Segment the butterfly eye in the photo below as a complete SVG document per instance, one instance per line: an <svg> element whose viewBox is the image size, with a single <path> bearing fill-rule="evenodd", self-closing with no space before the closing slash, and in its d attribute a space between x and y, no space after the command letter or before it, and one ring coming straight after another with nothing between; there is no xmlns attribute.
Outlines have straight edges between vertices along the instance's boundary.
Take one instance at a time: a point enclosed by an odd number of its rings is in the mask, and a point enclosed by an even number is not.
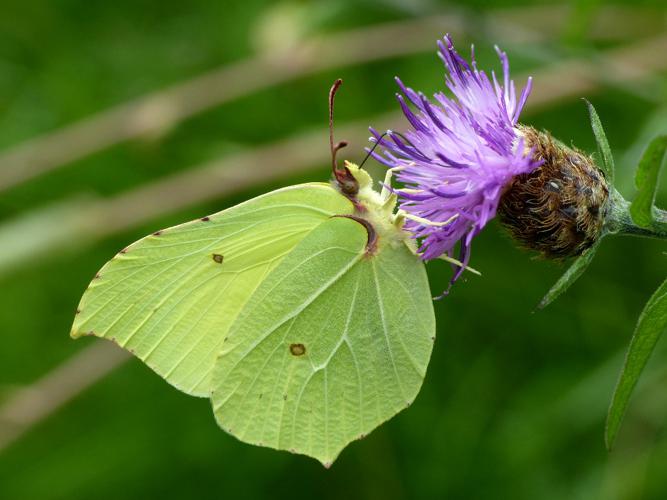
<svg viewBox="0 0 667 500"><path fill-rule="evenodd" d="M355 195L358 190L358 186L356 182L348 180L345 180L341 185L341 189L345 194L350 195Z"/></svg>
<svg viewBox="0 0 667 500"><path fill-rule="evenodd" d="M342 168L344 169L337 169L333 171L338 187L342 194L348 197L353 197L357 195L359 191L359 183L357 180L347 167Z"/></svg>

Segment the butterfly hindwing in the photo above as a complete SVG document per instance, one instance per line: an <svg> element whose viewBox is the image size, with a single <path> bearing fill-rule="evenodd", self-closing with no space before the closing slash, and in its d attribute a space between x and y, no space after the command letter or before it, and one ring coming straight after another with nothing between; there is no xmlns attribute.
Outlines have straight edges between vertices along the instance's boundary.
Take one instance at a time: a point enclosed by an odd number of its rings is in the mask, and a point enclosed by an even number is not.
<svg viewBox="0 0 667 500"><path fill-rule="evenodd" d="M218 423L231 434L246 442L309 455L329 465L349 442L362 437L411 403L421 387L431 352L435 333L434 313L424 266L402 242L384 242L381 238L374 252L367 252L368 233L362 224L348 218L332 218L308 234L259 286L231 328L216 365L212 381L212 402Z"/></svg>

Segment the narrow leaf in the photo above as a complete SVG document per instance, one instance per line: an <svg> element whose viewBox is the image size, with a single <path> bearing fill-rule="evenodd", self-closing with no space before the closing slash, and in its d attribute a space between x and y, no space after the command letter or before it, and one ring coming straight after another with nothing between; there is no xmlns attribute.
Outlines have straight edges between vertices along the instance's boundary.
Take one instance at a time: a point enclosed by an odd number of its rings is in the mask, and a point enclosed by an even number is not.
<svg viewBox="0 0 667 500"><path fill-rule="evenodd" d="M602 168L609 183L613 184L614 180L615 172L614 162L610 147L600 119L595 109L591 103L585 99L584 100L588 108L592 127L600 156L602 160Z"/></svg>
<svg viewBox="0 0 667 500"><path fill-rule="evenodd" d="M633 220L636 224L643 227L647 227L651 224L653 217L653 208L660 170L667 147L667 135L663 135L655 138L650 142L643 155L639 163L635 177L635 184L638 190L638 193L630 208L630 212Z"/></svg>
<svg viewBox="0 0 667 500"><path fill-rule="evenodd" d="M649 300L639 318L637 326L629 346L624 365L612 398L607 418L605 436L605 441L608 449L611 449L615 441L627 407L629 399L646 364L660 336L667 328L667 281L666 279Z"/></svg>
<svg viewBox="0 0 667 500"><path fill-rule="evenodd" d="M583 273L587 268L597 251L601 238L600 238L587 250L579 257L575 261L548 292L539 304L537 308L542 309L552 302L569 288Z"/></svg>

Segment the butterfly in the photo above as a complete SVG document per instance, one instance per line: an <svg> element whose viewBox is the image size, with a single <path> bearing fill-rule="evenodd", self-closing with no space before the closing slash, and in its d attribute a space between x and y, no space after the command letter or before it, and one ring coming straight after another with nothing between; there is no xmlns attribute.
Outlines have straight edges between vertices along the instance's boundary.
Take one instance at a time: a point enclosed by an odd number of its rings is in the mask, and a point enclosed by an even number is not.
<svg viewBox="0 0 667 500"><path fill-rule="evenodd" d="M184 224L157 231L124 248L100 269L81 298L71 333L72 337L95 336L111 340L137 357L174 387L190 395L210 398L217 423L228 433L247 443L308 455L329 466L347 444L362 437L412 403L422 385L435 338L435 318L425 267L415 252L413 240L402 228L403 215L396 211L396 195L386 188L376 192L371 177L361 168L347 161L342 169L336 165L336 152L346 144L333 142L333 102L339 80L330 91L330 139L334 177L333 183L308 183L278 189L222 211Z"/></svg>

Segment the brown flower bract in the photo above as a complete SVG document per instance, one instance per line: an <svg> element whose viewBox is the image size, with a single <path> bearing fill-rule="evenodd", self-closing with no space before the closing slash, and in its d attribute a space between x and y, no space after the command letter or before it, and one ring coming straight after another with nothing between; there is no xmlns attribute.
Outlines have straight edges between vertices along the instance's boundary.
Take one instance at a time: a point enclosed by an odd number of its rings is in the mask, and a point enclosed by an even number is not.
<svg viewBox="0 0 667 500"><path fill-rule="evenodd" d="M603 173L595 164L592 158L581 152L557 142L547 133L538 131L531 127L520 126L527 147L535 147L534 158L545 162L533 172L515 177L501 197L498 212L501 222L521 245L540 252L546 258L565 258L579 255L593 244L601 234L605 214L608 209L609 187Z"/></svg>

